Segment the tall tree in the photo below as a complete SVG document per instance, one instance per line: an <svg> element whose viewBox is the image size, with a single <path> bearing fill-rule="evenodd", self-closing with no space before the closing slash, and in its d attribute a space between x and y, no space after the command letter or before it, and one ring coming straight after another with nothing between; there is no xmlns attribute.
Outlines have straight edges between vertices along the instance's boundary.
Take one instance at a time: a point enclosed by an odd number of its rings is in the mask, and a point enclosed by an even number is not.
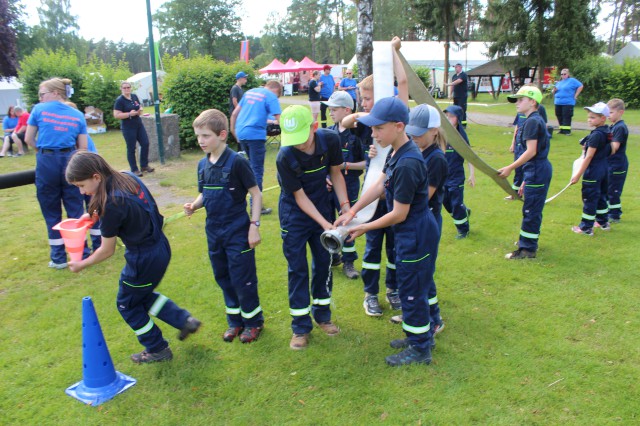
<svg viewBox="0 0 640 426"><path fill-rule="evenodd" d="M37 8L40 21L40 25L44 31L47 48L54 51L63 48L66 50L71 50L79 38L77 34L79 27L77 23L77 16L71 15L71 9L70 0L41 0L41 6Z"/></svg>
<svg viewBox="0 0 640 426"><path fill-rule="evenodd" d="M357 8L357 26L356 53L358 68L358 74L361 79L373 73L372 63L373 41L374 26L373 25L374 20L373 7L373 0L354 0Z"/></svg>
<svg viewBox="0 0 640 426"><path fill-rule="evenodd" d="M0 0L0 77L12 77L17 76L18 60L17 49L16 25L19 21L19 16L16 8L16 4L10 4L8 0Z"/></svg>
<svg viewBox="0 0 640 426"><path fill-rule="evenodd" d="M550 41L551 53L555 64L559 66L569 66L574 62L586 57L600 53L601 45L596 39L595 33L600 6L596 3L594 7L589 0L555 0L553 17L550 23L551 36Z"/></svg>

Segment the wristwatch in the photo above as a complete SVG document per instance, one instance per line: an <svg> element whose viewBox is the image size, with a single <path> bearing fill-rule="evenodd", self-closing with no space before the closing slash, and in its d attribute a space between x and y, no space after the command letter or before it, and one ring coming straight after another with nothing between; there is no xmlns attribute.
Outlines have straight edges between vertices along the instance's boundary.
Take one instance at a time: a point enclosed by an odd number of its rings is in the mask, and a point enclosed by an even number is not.
<svg viewBox="0 0 640 426"><path fill-rule="evenodd" d="M251 221L250 224L252 224L256 226L256 227L260 227L260 221Z"/></svg>

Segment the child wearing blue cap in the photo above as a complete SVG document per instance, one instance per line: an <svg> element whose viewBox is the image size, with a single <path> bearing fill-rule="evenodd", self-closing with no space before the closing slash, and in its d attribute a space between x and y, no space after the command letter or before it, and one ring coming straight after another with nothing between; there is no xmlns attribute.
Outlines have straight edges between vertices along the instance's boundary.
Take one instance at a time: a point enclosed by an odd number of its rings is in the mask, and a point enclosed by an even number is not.
<svg viewBox="0 0 640 426"><path fill-rule="evenodd" d="M405 132L405 127L409 121L408 107L398 98L390 97L379 100L368 115L357 118L360 123L372 127L372 135L382 147L392 146L392 152L378 180L364 193L356 204L336 221L335 225L346 225L356 216L357 212L385 193L389 212L376 220L350 228L350 240L370 230L393 226L395 236L396 264L396 276L403 315L402 326L407 338L391 341L391 347L403 351L386 357L386 363L391 366L399 366L417 363L428 365L431 361L431 345L433 336L427 299L427 291L434 268L434 260L437 244L438 225L428 206L428 181L426 164L418 147Z"/></svg>

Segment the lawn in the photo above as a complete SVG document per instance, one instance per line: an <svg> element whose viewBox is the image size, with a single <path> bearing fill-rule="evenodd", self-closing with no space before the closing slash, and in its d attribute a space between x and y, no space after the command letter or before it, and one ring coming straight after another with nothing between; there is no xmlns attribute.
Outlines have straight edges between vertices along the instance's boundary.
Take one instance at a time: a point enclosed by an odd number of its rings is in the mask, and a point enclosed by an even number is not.
<svg viewBox="0 0 640 426"><path fill-rule="evenodd" d="M581 220L580 187L573 187L545 207L538 259L515 262L502 259L518 237L522 203L503 201L504 193L486 176L478 175L476 188L466 190L466 203L473 211L470 237L455 241L455 227L445 214L436 281L446 328L438 337L432 365L393 369L385 365L383 358L393 352L388 341L401 336L400 327L389 322L392 312L385 301L383 318L364 316L362 281L349 281L335 268L333 313L342 333L333 339L314 329L309 349L297 353L287 348L291 334L287 298L287 265L282 253L277 214L262 217L263 243L256 249L261 302L267 320L264 335L254 344L223 343L224 304L208 260L202 212L171 222L164 228L173 248L173 260L159 289L204 322L202 330L185 342L176 341L176 331L160 323L175 352L171 363L137 366L128 357L141 348L115 308L117 280L124 261L121 246L110 260L79 274L48 269L48 247L44 224L32 185L0 191L0 233L2 237L0 312L4 324L0 331L0 419L2 424L84 424L233 425L314 424L340 425L355 424L584 424L637 423L640 367L639 273L634 269L640 231L638 173L640 135L631 138L628 151L632 166L623 198L624 220L608 233L598 232L591 238L571 233L570 228ZM82 378L81 303L83 296L92 296L116 369L139 380L134 387L98 408L85 406L64 394L64 389ZM157 166L155 175L143 177L152 185L166 217L180 212L182 204L196 197L195 169L202 152L191 151ZM467 132L479 155L496 169L511 162L509 129L471 125ZM576 131L572 137L553 138L550 159L555 169L550 194L554 194L568 182L572 162L579 154L577 141L587 133ZM119 131L93 137L99 150L116 168L126 169L125 145ZM23 157L0 159L0 174L34 168L34 154ZM268 149L264 188L276 187L275 164L276 148ZM265 191L265 204L276 209L279 189ZM364 241L357 244L361 256Z"/></svg>

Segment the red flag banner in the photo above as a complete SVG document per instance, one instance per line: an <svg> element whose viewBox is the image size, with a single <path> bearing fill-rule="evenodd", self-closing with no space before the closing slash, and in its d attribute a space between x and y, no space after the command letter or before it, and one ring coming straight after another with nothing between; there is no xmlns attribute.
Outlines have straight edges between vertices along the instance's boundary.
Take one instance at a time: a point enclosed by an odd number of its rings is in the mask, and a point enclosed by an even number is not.
<svg viewBox="0 0 640 426"><path fill-rule="evenodd" d="M245 41L241 41L240 52L240 60L244 60L247 64L249 61L249 40L243 40Z"/></svg>

